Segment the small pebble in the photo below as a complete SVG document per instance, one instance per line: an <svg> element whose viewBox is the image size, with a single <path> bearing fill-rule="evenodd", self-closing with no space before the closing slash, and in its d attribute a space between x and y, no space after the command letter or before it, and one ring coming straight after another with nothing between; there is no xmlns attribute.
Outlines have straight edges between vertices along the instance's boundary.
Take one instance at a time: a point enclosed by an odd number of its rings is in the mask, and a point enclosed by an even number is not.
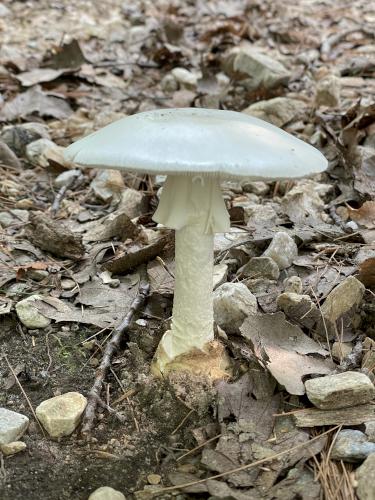
<svg viewBox="0 0 375 500"><path fill-rule="evenodd" d="M156 485L160 483L161 481L161 476L157 474L149 474L147 477L147 479L148 483L152 485Z"/></svg>

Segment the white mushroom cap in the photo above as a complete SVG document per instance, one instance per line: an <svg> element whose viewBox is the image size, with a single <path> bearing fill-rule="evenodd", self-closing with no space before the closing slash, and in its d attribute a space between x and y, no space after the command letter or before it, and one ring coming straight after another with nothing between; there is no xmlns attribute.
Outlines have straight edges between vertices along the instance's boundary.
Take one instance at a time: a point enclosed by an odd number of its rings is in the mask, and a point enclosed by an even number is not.
<svg viewBox="0 0 375 500"><path fill-rule="evenodd" d="M301 177L323 171L327 166L327 161L318 150L284 131L262 120L238 112L195 108L183 108L148 111L123 118L76 142L66 149L65 157L69 160L81 165L102 168L113 168L157 174L203 174L222 178L235 177L244 177L254 179L277 179Z"/></svg>

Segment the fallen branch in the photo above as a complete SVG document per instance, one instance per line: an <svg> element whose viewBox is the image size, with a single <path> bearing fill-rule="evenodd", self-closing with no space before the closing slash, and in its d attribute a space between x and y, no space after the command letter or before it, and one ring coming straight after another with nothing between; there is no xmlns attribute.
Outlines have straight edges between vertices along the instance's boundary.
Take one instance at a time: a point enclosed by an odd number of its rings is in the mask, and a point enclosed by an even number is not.
<svg viewBox="0 0 375 500"><path fill-rule="evenodd" d="M91 432L95 420L96 410L98 405L108 409L108 405L104 402L100 396L103 384L107 374L111 367L111 362L113 357L119 349L123 335L128 329L136 312L138 312L145 303L149 293L150 286L146 278L146 272L144 268L141 273L141 280L138 293L131 306L126 316L120 325L114 329L112 336L104 351L102 360L96 372L96 377L93 385L88 395L88 403L85 411L81 430L82 434L87 434Z"/></svg>

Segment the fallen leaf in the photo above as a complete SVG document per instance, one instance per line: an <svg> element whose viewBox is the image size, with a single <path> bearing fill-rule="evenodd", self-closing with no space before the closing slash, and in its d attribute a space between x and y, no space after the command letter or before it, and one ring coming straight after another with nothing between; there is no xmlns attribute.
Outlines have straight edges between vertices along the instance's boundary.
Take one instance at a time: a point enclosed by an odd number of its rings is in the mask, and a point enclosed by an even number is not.
<svg viewBox="0 0 375 500"><path fill-rule="evenodd" d="M364 226L369 229L375 229L375 201L367 201L358 209L354 209L348 206L349 215L351 219L359 224L359 225Z"/></svg>
<svg viewBox="0 0 375 500"><path fill-rule="evenodd" d="M44 117L53 117L59 119L68 118L73 112L70 106L65 100L48 94L42 91L39 86L35 86L25 92L17 95L14 99L5 103L0 112L0 121L12 121L35 113Z"/></svg>
<svg viewBox="0 0 375 500"><path fill-rule="evenodd" d="M334 368L333 361L322 359L330 354L316 342L306 335L299 327L288 322L283 313L279 313L250 316L246 319L240 328L243 337L251 342L256 356L261 364L266 367L280 384L284 386L290 394L301 395L305 393L303 378L308 375L315 374L329 374Z"/></svg>
<svg viewBox="0 0 375 500"><path fill-rule="evenodd" d="M370 287L374 287L375 285L375 257L374 257L367 259L360 264L359 269L359 274L358 278L365 286Z"/></svg>
<svg viewBox="0 0 375 500"><path fill-rule="evenodd" d="M24 87L28 87L44 82L48 82L52 81L56 79L65 72L62 70L57 70L45 68L38 68L27 72L19 73L16 77Z"/></svg>
<svg viewBox="0 0 375 500"><path fill-rule="evenodd" d="M139 242L135 242L128 246L124 252L118 256L116 256L102 266L104 269L116 274L121 274L143 263L145 263L155 258L162 251L164 247L172 241L172 233L168 233L167 235L163 235L155 242L146 246L142 246Z"/></svg>
<svg viewBox="0 0 375 500"><path fill-rule="evenodd" d="M81 65L86 62L84 55L78 41L74 39L70 42L54 48L54 53L47 56L43 64L46 67L52 68L57 70L64 69L64 70L68 69L72 70L79 69Z"/></svg>

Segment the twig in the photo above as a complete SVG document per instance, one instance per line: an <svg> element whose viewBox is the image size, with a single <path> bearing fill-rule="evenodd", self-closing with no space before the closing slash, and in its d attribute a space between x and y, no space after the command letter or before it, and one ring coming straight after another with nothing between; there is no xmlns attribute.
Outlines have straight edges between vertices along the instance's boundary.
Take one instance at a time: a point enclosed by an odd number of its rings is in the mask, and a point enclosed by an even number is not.
<svg viewBox="0 0 375 500"><path fill-rule="evenodd" d="M179 461L203 447L217 439L223 435L221 434L219 434L209 439L203 443L199 445L188 451L179 457L178 456L177 461Z"/></svg>
<svg viewBox="0 0 375 500"><path fill-rule="evenodd" d="M157 490L156 494L164 493L164 492L176 490L204 483L209 480L213 479L217 479L228 475L250 469L263 464L277 459L287 454L303 447L308 446L312 443L338 429L341 426L335 426L335 427L311 439L306 442L300 443L290 448L275 454L248 464L239 467L202 479L160 489Z"/></svg>
<svg viewBox="0 0 375 500"><path fill-rule="evenodd" d="M81 432L87 435L92 429L98 404L104 407L108 406L102 401L101 396L102 387L106 376L111 367L111 362L114 355L119 350L122 338L124 334L128 329L136 312L145 304L149 293L150 286L146 279L146 272L144 267L141 276L141 280L137 296L134 300L126 316L122 322L113 332L111 340L108 342L104 351L102 360L96 372L96 377L93 385L88 395L88 403L84 414Z"/></svg>
<svg viewBox="0 0 375 500"><path fill-rule="evenodd" d="M185 416L182 420L174 430L171 434L172 435L176 434L177 432L183 425L190 416L195 410L193 409L191 409Z"/></svg>
<svg viewBox="0 0 375 500"><path fill-rule="evenodd" d="M9 361L6 355L7 354L3 354L5 360L16 382L25 398L32 413L41 430L44 437L45 437L45 435L44 430L39 421L29 398L26 393L18 379L17 375L14 370Z"/></svg>
<svg viewBox="0 0 375 500"><path fill-rule="evenodd" d="M76 180L83 176L82 175L82 174L79 170L76 175L71 178L67 183L60 188L55 197L51 207L51 212L52 216L55 216L65 195L68 190L72 187Z"/></svg>

